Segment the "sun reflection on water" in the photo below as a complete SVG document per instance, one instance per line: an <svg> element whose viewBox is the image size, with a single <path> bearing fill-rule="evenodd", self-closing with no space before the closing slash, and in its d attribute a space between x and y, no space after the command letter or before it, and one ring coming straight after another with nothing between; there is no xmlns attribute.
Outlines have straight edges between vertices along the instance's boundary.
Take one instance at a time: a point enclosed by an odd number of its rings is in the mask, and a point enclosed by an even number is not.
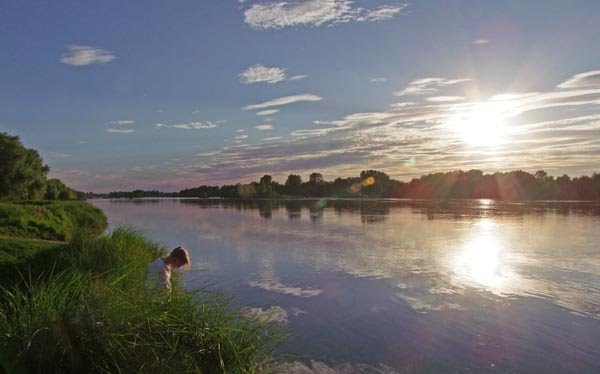
<svg viewBox="0 0 600 374"><path fill-rule="evenodd" d="M506 260L507 254L507 250L503 244L502 233L495 221L489 219L483 219L473 224L473 230L459 248L450 265L454 273L459 281L468 285L484 287L493 292L502 294L507 291L513 278L509 265Z"/></svg>

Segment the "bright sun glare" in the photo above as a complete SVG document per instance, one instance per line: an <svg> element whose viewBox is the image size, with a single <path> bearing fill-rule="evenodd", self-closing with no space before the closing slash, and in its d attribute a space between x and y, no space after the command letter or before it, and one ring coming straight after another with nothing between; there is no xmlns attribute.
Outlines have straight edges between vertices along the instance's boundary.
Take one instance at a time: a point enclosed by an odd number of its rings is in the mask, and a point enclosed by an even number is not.
<svg viewBox="0 0 600 374"><path fill-rule="evenodd" d="M501 144L505 139L507 127L505 118L507 109L504 103L498 102L483 102L475 104L467 110L456 115L450 120L449 125L450 129L465 143L473 146L490 147Z"/></svg>

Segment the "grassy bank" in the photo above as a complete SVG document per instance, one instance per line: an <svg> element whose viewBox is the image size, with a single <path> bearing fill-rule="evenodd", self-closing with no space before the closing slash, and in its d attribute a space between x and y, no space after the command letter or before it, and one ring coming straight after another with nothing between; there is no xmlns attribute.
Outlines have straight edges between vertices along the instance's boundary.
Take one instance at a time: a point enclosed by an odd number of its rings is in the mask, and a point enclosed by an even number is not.
<svg viewBox="0 0 600 374"><path fill-rule="evenodd" d="M0 240L5 265L10 262L20 262L18 256L11 254L9 248L15 248L20 253L45 254L49 260L45 268L31 268L21 281L3 282L0 288L0 372L139 372L251 373L272 371L273 352L283 336L277 328L243 317L231 308L226 296L205 291L188 292L183 289L175 276L173 294L148 292L145 286L147 264L164 253L164 248L127 229L119 229L108 235L97 237L86 232L70 233L68 242L62 243L16 238L4 238Z"/></svg>
<svg viewBox="0 0 600 374"><path fill-rule="evenodd" d="M25 238L30 238L61 241L69 240L76 231L85 230L96 236L105 229L107 223L106 217L101 210L84 201L34 201L32 202L0 202L0 235Z"/></svg>
<svg viewBox="0 0 600 374"><path fill-rule="evenodd" d="M50 268L54 268L58 271L68 266L67 255L68 247L66 240L72 239L76 232L84 231L93 236L98 235L104 231L107 223L106 217L103 212L85 201L43 201L13 202L1 201L0 206L0 285L13 281L18 282L26 273L38 274Z"/></svg>

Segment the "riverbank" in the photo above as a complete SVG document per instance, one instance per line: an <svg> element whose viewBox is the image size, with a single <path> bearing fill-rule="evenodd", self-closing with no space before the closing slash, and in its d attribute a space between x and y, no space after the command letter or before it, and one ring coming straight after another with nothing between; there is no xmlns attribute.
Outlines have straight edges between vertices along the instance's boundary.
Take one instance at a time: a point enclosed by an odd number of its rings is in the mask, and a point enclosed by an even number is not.
<svg viewBox="0 0 600 374"><path fill-rule="evenodd" d="M0 278L0 371L15 372L257 372L266 371L274 362L273 353L283 334L259 321L244 318L231 308L225 295L200 291L187 292L175 275L173 294L149 294L144 286L148 263L165 253L165 248L128 229L120 228L107 235L97 236L98 232L85 225L86 230L62 231L86 215L81 212L94 212L93 222L107 222L101 211L91 209L86 202L48 204L44 203L22 204L0 203L0 220L7 224L0 238L0 267L12 277ZM63 240L40 240L50 234Z"/></svg>

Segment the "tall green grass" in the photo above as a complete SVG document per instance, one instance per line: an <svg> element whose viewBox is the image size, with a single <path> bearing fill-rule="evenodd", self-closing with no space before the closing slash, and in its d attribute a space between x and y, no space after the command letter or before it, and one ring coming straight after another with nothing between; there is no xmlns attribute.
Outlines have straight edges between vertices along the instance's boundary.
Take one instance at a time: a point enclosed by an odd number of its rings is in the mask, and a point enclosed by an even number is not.
<svg viewBox="0 0 600 374"><path fill-rule="evenodd" d="M60 269L65 269L71 262L69 253L70 247L67 243L62 242L48 241L33 239L26 239L0 236L0 285L5 284L18 283L28 276L28 273L39 274L53 268L58 271Z"/></svg>
<svg viewBox="0 0 600 374"><path fill-rule="evenodd" d="M68 269L48 274L31 275L22 285L0 287L0 361L7 372L147 372L244 373L269 372L273 369L275 349L286 336L276 327L244 317L237 311L231 308L230 301L223 295L204 290L186 292L174 275L172 293L148 291L145 286L146 272L149 263L164 252L163 248L129 229L121 228L106 236L95 238L85 234L75 235L70 243L69 257L70 265Z"/></svg>

